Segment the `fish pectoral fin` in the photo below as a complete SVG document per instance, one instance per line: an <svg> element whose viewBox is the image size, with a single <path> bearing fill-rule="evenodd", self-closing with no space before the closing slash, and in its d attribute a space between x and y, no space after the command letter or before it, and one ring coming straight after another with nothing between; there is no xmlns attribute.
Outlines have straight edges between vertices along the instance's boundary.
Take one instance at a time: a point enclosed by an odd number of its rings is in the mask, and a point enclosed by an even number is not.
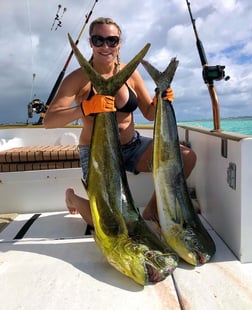
<svg viewBox="0 0 252 310"><path fill-rule="evenodd" d="M184 221L185 223L183 213L181 209L180 204L177 198L176 197L175 210L175 222L180 225L183 226Z"/></svg>

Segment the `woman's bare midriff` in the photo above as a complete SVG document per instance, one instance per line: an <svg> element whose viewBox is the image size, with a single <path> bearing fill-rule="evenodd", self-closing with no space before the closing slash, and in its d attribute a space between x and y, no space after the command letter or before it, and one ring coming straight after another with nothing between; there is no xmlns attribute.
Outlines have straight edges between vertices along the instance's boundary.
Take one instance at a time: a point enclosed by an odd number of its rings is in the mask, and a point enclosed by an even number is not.
<svg viewBox="0 0 252 310"><path fill-rule="evenodd" d="M118 129L119 129L120 141L121 144L127 144L134 137L134 133L135 131L133 117L132 113L116 112L117 113ZM80 145L90 145L91 141L92 131L94 119L95 118L91 116L87 116L83 122L83 127L80 135L79 142Z"/></svg>

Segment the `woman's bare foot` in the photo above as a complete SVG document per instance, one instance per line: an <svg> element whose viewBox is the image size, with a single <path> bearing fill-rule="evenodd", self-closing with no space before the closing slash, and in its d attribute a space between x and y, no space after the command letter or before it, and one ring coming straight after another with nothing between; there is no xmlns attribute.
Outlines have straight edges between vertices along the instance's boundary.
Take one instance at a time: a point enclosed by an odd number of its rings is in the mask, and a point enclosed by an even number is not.
<svg viewBox="0 0 252 310"><path fill-rule="evenodd" d="M90 225L91 226L93 226L93 222L90 208L89 201L86 199L75 194L74 190L72 188L68 188L65 193L65 201L70 214L80 214L86 223Z"/></svg>
<svg viewBox="0 0 252 310"><path fill-rule="evenodd" d="M149 221L153 221L159 223L159 220L157 212L156 206L153 206L149 205L143 210L142 215L143 219Z"/></svg>
<svg viewBox="0 0 252 310"><path fill-rule="evenodd" d="M154 192L149 202L145 208L142 213L142 216L144 220L153 221L159 223L159 219L157 210L156 197L155 192Z"/></svg>
<svg viewBox="0 0 252 310"><path fill-rule="evenodd" d="M75 194L73 189L72 188L68 188L65 193L65 199L66 205L68 209L70 214L77 214L79 213L74 204L74 198Z"/></svg>

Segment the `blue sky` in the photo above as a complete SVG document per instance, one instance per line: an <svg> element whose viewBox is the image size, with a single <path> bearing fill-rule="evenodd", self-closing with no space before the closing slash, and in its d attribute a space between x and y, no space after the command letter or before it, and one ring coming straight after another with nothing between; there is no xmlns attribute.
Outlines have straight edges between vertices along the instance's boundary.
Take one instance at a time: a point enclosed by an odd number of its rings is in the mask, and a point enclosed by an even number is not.
<svg viewBox="0 0 252 310"><path fill-rule="evenodd" d="M39 116L35 114L32 119L28 119L27 112L27 105L34 97L46 102L53 86L66 61L70 51L70 46L67 39L68 32L76 39L94 2L93 0L43 0L12 0L0 2L0 46L1 50L0 65L1 72L0 79L0 123L28 122L35 122ZM177 120L192 120L212 117L211 101L208 92L207 86L203 82L201 65L195 42L194 34L185 0L161 0L129 1L99 0L96 4L90 20L100 16L109 16L116 20L121 26L123 33L123 44L121 52L121 61L128 62L147 42L151 43L151 48L145 58L160 70L164 70L172 57L177 57L179 64L172 86L175 93L175 99L174 104ZM252 115L252 26L251 22L252 4L251 0L240 0L212 1L190 0L191 7L200 39L203 44L209 65L224 65L226 74L231 77L229 81L215 81L215 87L219 100L221 117L245 116ZM90 49L88 43L88 24L78 46L87 59L90 55ZM137 68L142 75L150 94L154 94L155 85L141 65ZM61 7L60 16L66 7L62 20L62 27L51 29L59 3ZM66 75L78 66L74 56L66 70ZM142 120L137 111L136 116L137 122Z"/></svg>

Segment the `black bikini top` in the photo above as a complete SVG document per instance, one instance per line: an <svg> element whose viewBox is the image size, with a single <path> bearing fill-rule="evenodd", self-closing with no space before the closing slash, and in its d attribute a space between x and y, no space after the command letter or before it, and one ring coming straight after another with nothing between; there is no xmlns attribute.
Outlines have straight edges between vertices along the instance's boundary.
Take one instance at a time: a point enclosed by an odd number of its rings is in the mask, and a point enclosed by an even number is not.
<svg viewBox="0 0 252 310"><path fill-rule="evenodd" d="M137 108L138 106L138 102L137 98L135 94L130 87L129 87L126 82L127 89L128 88L129 93L129 97L128 100L125 105L121 108L117 108L117 111L121 112L128 113L134 112ZM95 94L95 93L91 84L91 89L87 98L87 100L91 99Z"/></svg>

